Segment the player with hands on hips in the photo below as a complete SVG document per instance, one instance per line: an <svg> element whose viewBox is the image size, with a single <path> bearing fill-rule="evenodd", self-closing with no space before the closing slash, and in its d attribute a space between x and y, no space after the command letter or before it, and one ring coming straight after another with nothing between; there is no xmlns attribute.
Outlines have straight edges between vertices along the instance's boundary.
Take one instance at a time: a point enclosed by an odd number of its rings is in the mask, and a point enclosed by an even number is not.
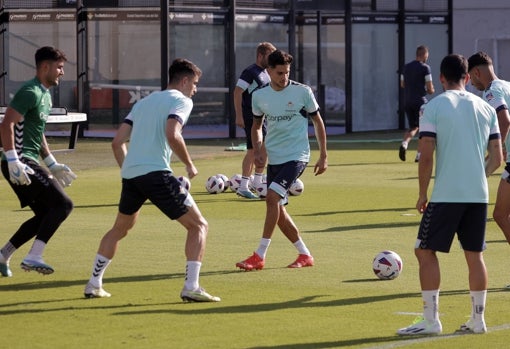
<svg viewBox="0 0 510 349"><path fill-rule="evenodd" d="M42 256L48 242L73 209L73 203L62 188L70 185L76 176L67 166L57 162L51 153L44 134L46 122L51 110L52 102L49 88L59 84L59 80L64 74L64 64L67 60L65 54L56 48L45 46L35 52L36 76L27 82L17 91L5 112L5 116L0 127L0 133L4 150L1 163L1 170L19 199L21 207L29 206L35 215L24 222L4 246L0 250L0 275L7 277L13 276L9 266L11 257L17 249L35 237L32 247L21 263L21 267L27 271L36 271L42 274L50 274L54 272L54 268L45 263ZM42 158L48 169L39 164L39 158Z"/></svg>

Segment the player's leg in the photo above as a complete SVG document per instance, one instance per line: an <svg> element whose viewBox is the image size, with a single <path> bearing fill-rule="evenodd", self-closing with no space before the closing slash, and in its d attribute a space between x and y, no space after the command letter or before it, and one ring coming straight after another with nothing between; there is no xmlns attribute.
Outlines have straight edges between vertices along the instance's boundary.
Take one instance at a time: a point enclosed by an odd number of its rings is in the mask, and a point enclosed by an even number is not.
<svg viewBox="0 0 510 349"><path fill-rule="evenodd" d="M287 266L290 268L297 268L313 266L314 264L314 259L306 245L302 239L300 235L299 230L295 224L291 217L286 210L285 206L280 206L280 212L278 222L278 226L282 232L298 251L298 256L296 260L292 263Z"/></svg>
<svg viewBox="0 0 510 349"><path fill-rule="evenodd" d="M479 333L484 333L487 331L484 317L488 283L488 276L483 256L483 251L485 248L485 232L486 226L487 204L470 204L466 213L463 221L458 230L459 240L464 251L469 273L469 285L472 310L470 319L460 327L460 331L464 332Z"/></svg>
<svg viewBox="0 0 510 349"><path fill-rule="evenodd" d="M242 175L239 189L237 190L237 194L242 197L249 199L259 199L256 195L252 193L249 187L250 178L254 168L254 155L253 146L251 138L251 129L254 121L250 118L244 118L245 126L246 142L247 150L242 162Z"/></svg>
<svg viewBox="0 0 510 349"><path fill-rule="evenodd" d="M436 253L439 252L449 252L454 236L463 213L463 208L462 204L460 205L430 202L422 218L415 247L415 254L417 258L419 266L419 274L423 305L423 316L408 327L402 328L396 332L400 335L433 334L438 334L442 332L442 325L439 319L439 314L438 310L439 304L440 270L439 262Z"/></svg>
<svg viewBox="0 0 510 349"><path fill-rule="evenodd" d="M94 260L90 278L85 288L84 294L86 298L100 298L109 297L112 295L103 289L103 277L106 269L117 252L119 241L125 237L135 224L141 207L146 200L146 195L139 191L135 181L141 181L141 179L133 179L129 180L123 179L122 184L121 196L119 204L119 211L113 226L102 238L96 255Z"/></svg>
<svg viewBox="0 0 510 349"><path fill-rule="evenodd" d="M508 164L502 174L497 193L496 201L493 213L493 217L496 222L502 231L508 243L510 243L510 179L510 175L509 171L510 167Z"/></svg>
<svg viewBox="0 0 510 349"><path fill-rule="evenodd" d="M46 246L57 230L60 226L67 218L73 210L73 203L56 179L52 177L50 178L45 170L34 164L31 166L36 173L37 180L33 180L31 186L33 185L32 190L37 193L29 206L38 218L39 224L35 230L36 234L35 239L31 248L27 255L22 261L21 266L25 271L36 271L42 274L50 274L54 272L53 268L44 262L43 255Z"/></svg>
<svg viewBox="0 0 510 349"><path fill-rule="evenodd" d="M399 149L399 157L402 161L406 161L406 154L409 144L418 131L419 125L419 112L420 108L416 106L408 106L404 109L406 114L409 127L405 133L401 145Z"/></svg>

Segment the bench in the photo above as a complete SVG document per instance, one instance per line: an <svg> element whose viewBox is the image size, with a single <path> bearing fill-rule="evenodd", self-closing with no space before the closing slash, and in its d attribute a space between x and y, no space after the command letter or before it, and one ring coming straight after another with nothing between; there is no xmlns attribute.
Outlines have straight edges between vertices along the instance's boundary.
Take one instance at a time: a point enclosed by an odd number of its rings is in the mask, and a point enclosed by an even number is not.
<svg viewBox="0 0 510 349"><path fill-rule="evenodd" d="M48 118L47 123L53 124L60 123L71 123L71 129L69 143L68 149L73 149L75 148L78 136L79 128L81 122L87 121L87 114L83 113L73 112L68 112L66 108L62 107L53 107ZM0 106L0 124L3 120L4 116L7 107L3 106Z"/></svg>

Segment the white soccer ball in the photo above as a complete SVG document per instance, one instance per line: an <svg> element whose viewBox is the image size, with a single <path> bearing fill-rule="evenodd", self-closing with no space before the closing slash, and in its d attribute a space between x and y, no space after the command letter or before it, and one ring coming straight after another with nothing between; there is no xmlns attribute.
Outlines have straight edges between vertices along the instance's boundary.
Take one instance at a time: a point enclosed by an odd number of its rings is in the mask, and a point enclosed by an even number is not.
<svg viewBox="0 0 510 349"><path fill-rule="evenodd" d="M212 176L207 179L205 187L208 192L212 194L215 194L223 192L224 188L224 183L222 179L217 177L218 176Z"/></svg>
<svg viewBox="0 0 510 349"><path fill-rule="evenodd" d="M223 191L225 191L230 187L230 183L229 179L226 175L222 174L217 174L216 177L220 178L224 183L224 187Z"/></svg>
<svg viewBox="0 0 510 349"><path fill-rule="evenodd" d="M263 198L267 196L267 182L263 181L258 185L254 189L257 195L261 198Z"/></svg>
<svg viewBox="0 0 510 349"><path fill-rule="evenodd" d="M403 267L403 263L401 257L394 251L387 250L381 252L376 255L373 261L373 270L375 274L379 279L386 280L390 280L394 279L398 277L402 271Z"/></svg>
<svg viewBox="0 0 510 349"><path fill-rule="evenodd" d="M176 178L187 191L190 191L191 187L191 183L189 179L187 177L183 176L180 176Z"/></svg>
<svg viewBox="0 0 510 349"><path fill-rule="evenodd" d="M289 189L289 193L294 196L298 196L302 194L304 190L304 184L302 180L298 178L290 187Z"/></svg>
<svg viewBox="0 0 510 349"><path fill-rule="evenodd" d="M242 175L240 174L234 174L229 180L229 186L232 191L236 193L239 188L241 183L242 177Z"/></svg>

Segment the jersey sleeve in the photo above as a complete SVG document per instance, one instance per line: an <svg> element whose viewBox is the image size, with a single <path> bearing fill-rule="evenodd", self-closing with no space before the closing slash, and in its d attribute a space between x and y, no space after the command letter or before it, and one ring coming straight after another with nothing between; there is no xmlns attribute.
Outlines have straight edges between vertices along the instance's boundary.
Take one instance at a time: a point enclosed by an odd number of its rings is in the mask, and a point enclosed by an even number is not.
<svg viewBox="0 0 510 349"><path fill-rule="evenodd" d="M420 110L419 127L420 132L419 133L420 137L436 137L436 119L434 111L434 104L429 102L429 103L422 105Z"/></svg>
<svg viewBox="0 0 510 349"><path fill-rule="evenodd" d="M186 124L189 118L191 111L193 107L193 103L191 99L183 97L179 99L177 103L171 107L168 113L168 117L176 120L182 125Z"/></svg>
<svg viewBox="0 0 510 349"><path fill-rule="evenodd" d="M505 99L501 90L497 89L490 89L484 92L484 98L496 111L497 112L504 109L508 109Z"/></svg>
<svg viewBox="0 0 510 349"><path fill-rule="evenodd" d="M306 93L305 96L305 107L306 111L310 114L316 114L319 109L319 106L311 89L309 86L305 86Z"/></svg>
<svg viewBox="0 0 510 349"><path fill-rule="evenodd" d="M36 93L32 90L28 88L21 88L14 96L14 97L10 103L10 107L15 110L23 116L27 114L29 110L33 109L37 105L38 101L38 97Z"/></svg>
<svg viewBox="0 0 510 349"><path fill-rule="evenodd" d="M259 102L260 98L259 99L260 93L259 95L258 91L255 91L252 96L252 112L254 117L257 118L262 118L264 114L264 113L260 108Z"/></svg>

